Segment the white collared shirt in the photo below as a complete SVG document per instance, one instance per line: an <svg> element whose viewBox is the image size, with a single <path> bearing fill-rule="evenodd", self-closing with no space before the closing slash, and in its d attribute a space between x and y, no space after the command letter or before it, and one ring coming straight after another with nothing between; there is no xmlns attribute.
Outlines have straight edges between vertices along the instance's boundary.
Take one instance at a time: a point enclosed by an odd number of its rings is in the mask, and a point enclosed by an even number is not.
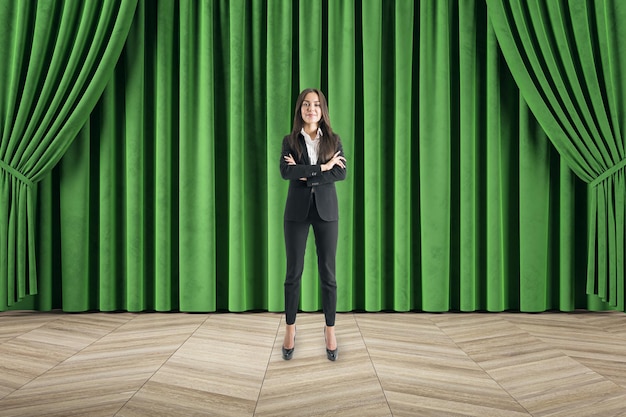
<svg viewBox="0 0 626 417"><path fill-rule="evenodd" d="M307 150L310 160L311 165L316 165L318 158L319 139L323 134L321 128L318 128L317 133L315 140L312 140L310 136L305 132L302 127L301 132L304 138L307 148Z"/></svg>

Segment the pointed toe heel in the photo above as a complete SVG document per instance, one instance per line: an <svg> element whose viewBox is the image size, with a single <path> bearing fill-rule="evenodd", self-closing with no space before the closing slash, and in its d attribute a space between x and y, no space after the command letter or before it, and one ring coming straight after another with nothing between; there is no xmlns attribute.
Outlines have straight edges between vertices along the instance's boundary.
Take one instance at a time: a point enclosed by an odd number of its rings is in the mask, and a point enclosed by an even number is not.
<svg viewBox="0 0 626 417"><path fill-rule="evenodd" d="M336 361L338 357L338 349L331 350L327 348L326 351L327 356L328 360L332 361Z"/></svg>
<svg viewBox="0 0 626 417"><path fill-rule="evenodd" d="M336 361L338 357L338 348L337 348L333 350L329 349L326 346L326 352L328 360L332 361ZM324 333L325 343L327 342L326 335L326 327L324 327Z"/></svg>
<svg viewBox="0 0 626 417"><path fill-rule="evenodd" d="M292 359L293 353L295 349L295 348L288 349L283 346L282 349L282 356L284 360L288 360Z"/></svg>
<svg viewBox="0 0 626 417"><path fill-rule="evenodd" d="M288 360L292 359L295 348L295 340L296 336L294 333L294 347L288 349L283 346L282 347L282 356L284 360Z"/></svg>

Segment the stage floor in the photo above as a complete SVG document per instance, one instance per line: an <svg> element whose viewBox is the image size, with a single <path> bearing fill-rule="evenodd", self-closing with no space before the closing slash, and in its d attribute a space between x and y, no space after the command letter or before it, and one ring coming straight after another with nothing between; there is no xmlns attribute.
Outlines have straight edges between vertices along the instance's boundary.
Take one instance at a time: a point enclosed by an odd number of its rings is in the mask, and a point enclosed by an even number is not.
<svg viewBox="0 0 626 417"><path fill-rule="evenodd" d="M340 313L337 317L338 362L326 360L323 330L324 321L322 313L299 313L295 352L292 361L284 361L280 355L284 331L284 315L275 313L83 313L11 311L0 313L0 416L332 416L592 416L626 415L626 314L621 312L523 313Z"/></svg>

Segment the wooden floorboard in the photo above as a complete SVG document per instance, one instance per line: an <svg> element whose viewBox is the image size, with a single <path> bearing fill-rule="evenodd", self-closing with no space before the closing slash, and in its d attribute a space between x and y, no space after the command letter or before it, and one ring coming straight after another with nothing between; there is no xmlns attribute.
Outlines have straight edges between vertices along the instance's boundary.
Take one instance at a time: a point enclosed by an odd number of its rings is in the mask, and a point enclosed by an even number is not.
<svg viewBox="0 0 626 417"><path fill-rule="evenodd" d="M285 323L282 313L227 313L205 314L165 313L78 313L0 312L0 417L61 416L133 417L146 416L356 416L626 416L626 314L619 312L525 313L341 313L337 317L338 362L329 362L325 356L322 313L302 313L298 315L295 353L292 361L283 361L281 351Z"/></svg>

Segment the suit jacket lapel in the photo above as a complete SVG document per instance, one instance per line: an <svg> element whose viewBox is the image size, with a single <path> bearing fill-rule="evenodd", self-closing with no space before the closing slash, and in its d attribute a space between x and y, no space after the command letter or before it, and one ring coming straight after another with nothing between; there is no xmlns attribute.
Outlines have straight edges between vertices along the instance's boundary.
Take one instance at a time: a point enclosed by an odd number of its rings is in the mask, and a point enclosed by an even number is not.
<svg viewBox="0 0 626 417"><path fill-rule="evenodd" d="M301 133L299 136L300 144L301 142L301 147L303 150L302 156L304 164L309 165L311 165L310 158L308 154L308 149L304 138Z"/></svg>

